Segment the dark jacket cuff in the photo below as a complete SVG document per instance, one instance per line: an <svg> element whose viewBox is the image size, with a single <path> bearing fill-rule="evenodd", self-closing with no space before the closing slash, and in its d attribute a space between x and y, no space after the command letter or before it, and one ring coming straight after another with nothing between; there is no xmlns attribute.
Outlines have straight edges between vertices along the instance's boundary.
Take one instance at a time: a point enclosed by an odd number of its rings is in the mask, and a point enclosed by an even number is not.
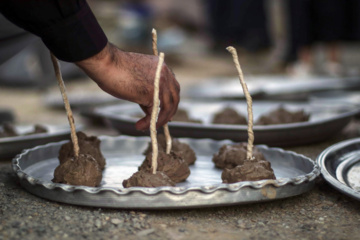
<svg viewBox="0 0 360 240"><path fill-rule="evenodd" d="M77 13L66 18L46 29L41 32L40 36L45 44L58 59L69 62L74 62L83 60L93 56L101 51L106 45L108 41L107 38L87 3L85 3Z"/></svg>

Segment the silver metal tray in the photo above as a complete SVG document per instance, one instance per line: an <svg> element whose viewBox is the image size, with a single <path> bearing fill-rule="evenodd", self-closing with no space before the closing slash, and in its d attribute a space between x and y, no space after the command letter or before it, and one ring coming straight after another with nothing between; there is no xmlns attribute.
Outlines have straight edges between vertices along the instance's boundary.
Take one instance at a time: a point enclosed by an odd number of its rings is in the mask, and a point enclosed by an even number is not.
<svg viewBox="0 0 360 240"><path fill-rule="evenodd" d="M327 182L337 189L345 194L358 200L360 200L360 138L357 138L349 140L340 142L330 147L325 150L318 156L317 161L321 169L321 172Z"/></svg>
<svg viewBox="0 0 360 240"><path fill-rule="evenodd" d="M311 102L318 104L329 106L343 106L345 105L356 106L360 108L360 91L349 91L333 90L335 91L330 91L315 93L311 94L309 98Z"/></svg>
<svg viewBox="0 0 360 240"><path fill-rule="evenodd" d="M101 207L140 209L160 209L220 206L267 201L289 197L301 194L311 189L314 184L314 180L320 173L319 169L315 162L304 156L277 148L269 148L263 145L259 147L265 156L271 163L276 175L277 180L267 180L229 184L221 184L221 170L215 168L211 160L214 153L224 144L232 144L230 140L216 141L208 139L179 139L189 144L195 151L198 159L194 165L190 167L192 173L187 180L172 187L145 188L141 187L123 188L122 181L130 177L145 158L141 153L148 147L149 137L135 137L121 136L119 137L101 137L101 148L107 162L100 187L73 186L69 185L52 183L54 169L58 164L57 156L60 147L65 141L45 145L26 150L13 159L12 166L19 179L22 186L33 194L46 199L70 204Z"/></svg>
<svg viewBox="0 0 360 240"><path fill-rule="evenodd" d="M51 142L55 142L63 140L70 139L70 130L69 125L57 126L53 125L49 125L41 124L49 131L45 133L40 133L28 135L23 135L12 137L0 138L0 159L13 158L17 154L19 154L22 150ZM23 134L34 130L34 125L16 125L15 128L19 134Z"/></svg>
<svg viewBox="0 0 360 240"><path fill-rule="evenodd" d="M255 136L255 144L265 144L271 146L281 147L286 146L294 146L313 143L326 140L340 132L349 123L353 116L360 112L359 106L354 106L350 104L336 105L324 105L310 102L300 103L254 101L253 105L254 119L256 120L260 115L265 114L277 108L281 105L290 110L300 110L302 109L311 114L310 120L306 122L287 124L259 126L255 125L253 129ZM214 102L188 101L184 100L179 104L179 108L186 110L189 114L191 118L202 120L202 124L197 123L179 122L169 122L171 134L176 137L203 138L210 138L218 140L228 139L239 142L242 141L247 141L247 125L239 125L211 124L212 116L218 111L226 107L231 107L246 116L246 103L243 101L218 101ZM134 126L142 110L135 104L122 104L120 105L108 106L95 108L94 114L104 118L107 123L122 133L127 135L138 136L150 135L145 131L137 131Z"/></svg>
<svg viewBox="0 0 360 240"><path fill-rule="evenodd" d="M263 75L265 76L250 76L246 77L248 87L251 95L255 98L260 98L273 99L280 96L295 99L307 97L311 93L333 90L352 90L360 88L360 84L359 77L336 78L330 77L313 77L297 78L286 76ZM185 92L185 96L191 98L202 98L211 99L222 98L224 99L245 98L237 76L232 78L214 78L207 81L201 81L201 83L188 87Z"/></svg>

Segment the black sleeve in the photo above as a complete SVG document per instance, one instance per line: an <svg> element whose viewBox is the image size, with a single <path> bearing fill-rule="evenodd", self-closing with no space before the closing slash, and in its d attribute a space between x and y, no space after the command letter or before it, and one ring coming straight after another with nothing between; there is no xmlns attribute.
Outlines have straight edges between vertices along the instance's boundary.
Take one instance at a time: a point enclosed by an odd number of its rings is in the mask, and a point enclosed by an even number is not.
<svg viewBox="0 0 360 240"><path fill-rule="evenodd" d="M40 37L44 43L56 57L64 61L74 62L86 59L100 52L107 45L107 39L86 1L84 0L0 0L0 12L7 18L15 24L24 29Z"/></svg>

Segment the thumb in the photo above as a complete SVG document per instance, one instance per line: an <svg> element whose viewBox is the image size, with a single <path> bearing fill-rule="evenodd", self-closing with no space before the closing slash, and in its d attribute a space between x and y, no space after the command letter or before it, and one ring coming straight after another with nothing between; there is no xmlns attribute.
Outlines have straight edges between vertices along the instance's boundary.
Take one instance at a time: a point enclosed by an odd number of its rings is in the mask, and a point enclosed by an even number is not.
<svg viewBox="0 0 360 240"><path fill-rule="evenodd" d="M146 116L142 118L138 121L136 122L135 127L137 130L146 131L144 130L149 130L150 124L151 115L146 115Z"/></svg>

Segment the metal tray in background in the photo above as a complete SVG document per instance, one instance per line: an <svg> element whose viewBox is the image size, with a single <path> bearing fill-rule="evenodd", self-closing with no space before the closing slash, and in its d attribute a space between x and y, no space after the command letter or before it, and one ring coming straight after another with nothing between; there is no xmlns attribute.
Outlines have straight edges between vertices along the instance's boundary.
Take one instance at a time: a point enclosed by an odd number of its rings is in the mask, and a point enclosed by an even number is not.
<svg viewBox="0 0 360 240"><path fill-rule="evenodd" d="M166 187L146 188L142 187L122 188L122 181L130 177L145 158L142 154L147 147L150 140L150 137L135 137L121 136L119 137L101 137L101 149L106 159L106 167L103 173L103 177L100 187L73 186L51 182L54 170L59 163L57 158L60 147L65 141L45 145L26 150L13 159L12 166L19 179L22 186L27 190L37 196L54 201L85 206L136 209L163 209L223 206L227 205L244 204L269 201L299 195L311 189L315 183L314 179L320 174L318 166L310 159L302 155L276 148L269 148L263 145L258 147L263 153L266 159L270 161L274 170L277 180L248 181L229 184L223 184L221 180L221 170L215 168L211 160L213 155L224 144L231 144L231 141L216 141L209 139L180 139L181 142L188 143L194 150L197 156L195 164L190 166L191 174L186 181L178 184L174 187Z"/></svg>
<svg viewBox="0 0 360 240"><path fill-rule="evenodd" d="M333 104L340 105L352 105L360 107L360 91L349 91L336 90L332 91L328 91L324 92L314 93L310 95L310 101L326 104L330 104L335 105Z"/></svg>
<svg viewBox="0 0 360 240"><path fill-rule="evenodd" d="M277 108L281 105L287 109L293 111L302 109L311 114L310 120L306 122L262 126L258 125L254 125L255 144L263 144L280 147L287 146L294 146L313 143L326 140L340 132L349 123L353 116L360 112L360 108L349 104L343 105L326 105L306 102L304 103L292 103L261 101L254 101L253 106L254 120L256 121L259 116ZM228 139L239 142L248 140L247 125L236 125L214 124L211 123L213 115L218 111L226 107L232 107L245 116L247 115L245 102L228 101L206 102L185 100L179 103L179 108L186 110L189 114L191 118L202 120L202 124L197 123L179 122L169 122L170 134L176 137L203 138L210 138L218 140ZM123 134L135 136L141 136L148 135L148 132L138 131L135 128L135 124L142 112L140 108L134 104L117 105L95 108L94 113L104 118L106 122Z"/></svg>
<svg viewBox="0 0 360 240"><path fill-rule="evenodd" d="M263 76L245 76L249 91L253 98L270 99L275 99L279 98L284 99L306 99L312 93L334 90L349 90L360 89L360 81L359 77L348 77L344 78L326 77L297 77L265 75ZM232 99L245 98L237 76L232 78L215 78L204 81L188 87L185 92L185 97L196 99Z"/></svg>
<svg viewBox="0 0 360 240"><path fill-rule="evenodd" d="M318 105L329 106L345 106L343 105L354 106L360 108L360 91L353 91L333 90L335 91L330 91L324 92L314 93L309 96L309 100L314 103ZM360 117L358 113L356 117Z"/></svg>
<svg viewBox="0 0 360 240"><path fill-rule="evenodd" d="M321 172L325 179L329 183L338 190L345 194L358 200L360 200L360 138L352 139L340 142L331 146L322 152L317 158L317 162L321 169Z"/></svg>
<svg viewBox="0 0 360 240"><path fill-rule="evenodd" d="M6 159L13 158L17 154L19 154L22 150L51 142L56 142L58 141L70 139L70 130L69 125L64 125L60 126L40 124L43 126L49 131L45 133L40 133L28 135L23 135L11 137L0 138L0 159ZM30 132L34 130L34 125L15 125L16 131L20 134L24 134ZM76 128L81 129L81 125Z"/></svg>

